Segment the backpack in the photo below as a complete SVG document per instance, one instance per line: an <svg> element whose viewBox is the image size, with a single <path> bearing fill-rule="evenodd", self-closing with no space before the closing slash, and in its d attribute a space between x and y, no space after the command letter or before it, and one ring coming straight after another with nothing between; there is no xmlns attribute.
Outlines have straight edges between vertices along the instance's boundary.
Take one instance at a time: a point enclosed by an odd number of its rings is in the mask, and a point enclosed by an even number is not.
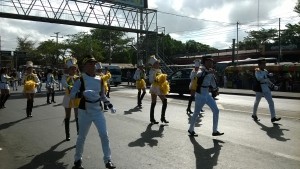
<svg viewBox="0 0 300 169"><path fill-rule="evenodd" d="M257 80L255 76L255 80L254 78L253 83L252 90L256 92L262 92L262 90L261 86L260 81Z"/></svg>
<svg viewBox="0 0 300 169"><path fill-rule="evenodd" d="M198 91L198 93L202 93L201 92L200 88L202 87L203 81L205 77L208 73L205 71L200 75L202 76L198 77L197 82L197 86L196 91Z"/></svg>

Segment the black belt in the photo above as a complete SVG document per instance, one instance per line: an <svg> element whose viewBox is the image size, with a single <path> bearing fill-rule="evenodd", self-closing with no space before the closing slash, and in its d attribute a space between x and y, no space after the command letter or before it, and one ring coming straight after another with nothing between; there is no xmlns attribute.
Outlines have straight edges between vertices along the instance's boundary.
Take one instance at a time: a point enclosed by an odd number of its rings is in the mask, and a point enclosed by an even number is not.
<svg viewBox="0 0 300 169"><path fill-rule="evenodd" d="M100 101L102 99L99 98L98 100L94 101L85 100L86 102L91 103L96 103Z"/></svg>

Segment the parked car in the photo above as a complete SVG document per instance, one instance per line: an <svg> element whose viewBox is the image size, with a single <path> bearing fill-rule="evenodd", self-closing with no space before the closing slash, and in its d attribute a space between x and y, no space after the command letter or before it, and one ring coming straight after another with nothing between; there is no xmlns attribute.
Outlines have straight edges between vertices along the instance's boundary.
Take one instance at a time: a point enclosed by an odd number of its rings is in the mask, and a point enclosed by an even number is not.
<svg viewBox="0 0 300 169"><path fill-rule="evenodd" d="M169 76L168 79L170 86L170 93L178 93L179 95L188 94L190 93L189 86L190 82L191 82L190 78L190 74L193 69L194 68L186 68L178 70Z"/></svg>

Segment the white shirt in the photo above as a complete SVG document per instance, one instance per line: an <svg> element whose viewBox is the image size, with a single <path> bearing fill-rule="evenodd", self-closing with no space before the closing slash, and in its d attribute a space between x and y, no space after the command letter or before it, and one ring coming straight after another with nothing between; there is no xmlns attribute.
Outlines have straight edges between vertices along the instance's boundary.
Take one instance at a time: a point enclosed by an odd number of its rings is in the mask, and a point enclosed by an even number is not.
<svg viewBox="0 0 300 169"><path fill-rule="evenodd" d="M152 83L155 81L156 77L159 73L161 73L163 72L159 69L157 69L151 68L149 72L149 82Z"/></svg>
<svg viewBox="0 0 300 169"><path fill-rule="evenodd" d="M215 89L217 89L218 88L216 84L215 77L214 79L214 74L209 72L206 68L201 69L199 72L198 70L197 77L199 78L204 74L202 73L206 73L205 77L204 77L202 85L203 87L207 87L212 86L214 90Z"/></svg>

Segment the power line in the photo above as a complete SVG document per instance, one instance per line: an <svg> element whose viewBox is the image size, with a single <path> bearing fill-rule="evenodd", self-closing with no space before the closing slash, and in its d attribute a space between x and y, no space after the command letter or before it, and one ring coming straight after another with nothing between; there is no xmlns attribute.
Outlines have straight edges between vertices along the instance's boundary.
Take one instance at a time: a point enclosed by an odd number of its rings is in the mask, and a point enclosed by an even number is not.
<svg viewBox="0 0 300 169"><path fill-rule="evenodd" d="M203 19L197 18L184 15L181 15L168 12L158 11L157 12L161 13L175 16L184 18L188 18L191 19L204 21L209 22L219 23L226 24L231 24L233 23L223 22L218 21Z"/></svg>

